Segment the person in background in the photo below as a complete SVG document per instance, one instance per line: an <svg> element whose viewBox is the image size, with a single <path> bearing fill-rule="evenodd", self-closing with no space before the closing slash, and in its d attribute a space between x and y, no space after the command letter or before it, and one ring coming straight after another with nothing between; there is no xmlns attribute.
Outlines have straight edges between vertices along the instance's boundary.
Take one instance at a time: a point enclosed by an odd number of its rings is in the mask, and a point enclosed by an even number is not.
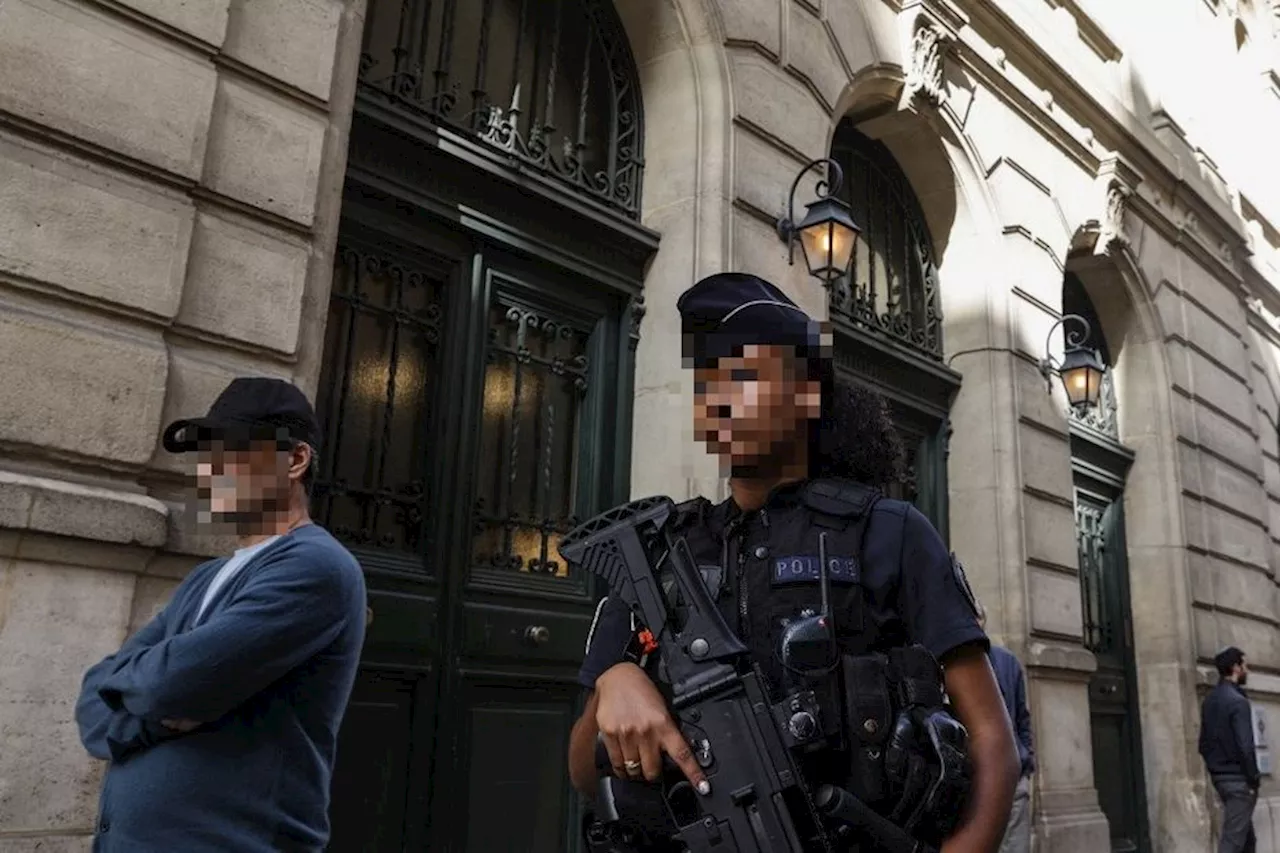
<svg viewBox="0 0 1280 853"><path fill-rule="evenodd" d="M1031 815L1030 802L1031 778L1036 769L1035 749L1027 700L1026 682L1023 667L1015 655L1004 647L990 643L989 658L1003 697L1005 706L1016 735L1020 768L1020 774L1009 819L998 853L1029 853L1031 846ZM986 611L979 602L979 621L985 631Z"/></svg>
<svg viewBox="0 0 1280 853"><path fill-rule="evenodd" d="M235 534L239 545L234 554L193 568L158 615L85 675L75 713L82 742L91 756L107 762L92 850L99 853L320 853L328 841L330 784L340 726L354 682L364 637L366 596L362 570L352 555L308 515L308 490L320 434L310 403L296 386L278 379L233 379L203 419L177 421L164 432L163 445L172 453L198 452L199 525L210 532Z"/></svg>
<svg viewBox="0 0 1280 853"><path fill-rule="evenodd" d="M1223 806L1222 829L1217 853L1255 853L1256 837L1252 821L1260 783L1260 774L1256 759L1251 704L1243 689L1248 680L1248 668L1245 654L1239 648L1229 647L1216 654L1214 661L1220 677L1219 682L1203 700L1199 750Z"/></svg>

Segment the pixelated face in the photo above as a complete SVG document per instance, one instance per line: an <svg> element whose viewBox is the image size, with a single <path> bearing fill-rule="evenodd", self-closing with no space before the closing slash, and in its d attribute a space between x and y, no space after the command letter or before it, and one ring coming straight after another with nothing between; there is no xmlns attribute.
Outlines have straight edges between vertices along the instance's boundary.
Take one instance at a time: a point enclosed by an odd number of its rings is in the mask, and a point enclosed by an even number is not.
<svg viewBox="0 0 1280 853"><path fill-rule="evenodd" d="M286 440L245 440L213 439L201 443L197 465L197 487L201 505L200 518L216 525L228 525L241 532L275 521L267 516L274 514L288 515L290 505L290 496L293 482L302 476L310 462L311 450L307 445Z"/></svg>
<svg viewBox="0 0 1280 853"><path fill-rule="evenodd" d="M791 454L796 443L807 440L807 421L820 416L820 387L818 382L806 378L790 347L747 345L738 356L717 359L713 364L695 367L694 435L735 474L742 476L768 468L771 462Z"/></svg>
<svg viewBox="0 0 1280 853"><path fill-rule="evenodd" d="M1237 683L1242 686L1246 684L1248 679L1249 671L1247 660L1247 656L1242 656L1241 661L1237 666Z"/></svg>

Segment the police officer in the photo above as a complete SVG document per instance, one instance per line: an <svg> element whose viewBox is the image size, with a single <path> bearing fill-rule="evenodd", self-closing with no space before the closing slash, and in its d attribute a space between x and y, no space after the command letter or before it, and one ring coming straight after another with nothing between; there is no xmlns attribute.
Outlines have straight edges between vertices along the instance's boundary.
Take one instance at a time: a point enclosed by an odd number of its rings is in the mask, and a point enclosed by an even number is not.
<svg viewBox="0 0 1280 853"><path fill-rule="evenodd" d="M819 579L817 538L824 531L832 582L835 620L841 648L858 653L918 643L943 666L946 695L968 732L973 781L964 816L942 848L943 853L989 853L1000 844L1018 774L1017 755L1011 727L986 653L988 646L967 581L931 523L908 503L885 498L853 480L884 482L893 466L891 428L882 402L868 407L865 395L834 385L829 349L819 326L775 286L753 275L723 272L701 280L679 298L687 360L695 369L695 432L730 477L731 498L715 506L701 498L681 505L680 528L729 625L737 630L770 682L782 677L773 645L780 625L795 613L798 594L814 602ZM571 737L569 762L574 786L590 797L596 792L596 739L604 741L615 776L657 781L665 752L698 791L709 792L708 783L652 678L635 655L635 617L621 600L607 598L596 613L579 679L590 695Z"/></svg>

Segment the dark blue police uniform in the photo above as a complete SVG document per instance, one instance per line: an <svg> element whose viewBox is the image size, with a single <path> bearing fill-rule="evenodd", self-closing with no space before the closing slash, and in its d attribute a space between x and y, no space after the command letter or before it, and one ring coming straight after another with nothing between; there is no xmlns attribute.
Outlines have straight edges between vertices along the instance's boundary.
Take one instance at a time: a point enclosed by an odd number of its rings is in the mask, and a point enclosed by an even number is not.
<svg viewBox="0 0 1280 853"><path fill-rule="evenodd" d="M929 521L909 503L878 496L874 490L844 480L815 480L776 487L760 510L742 514L731 499L714 506L700 498L682 505L680 524L694 555L730 626L738 629L766 674L780 677L771 642L780 624L817 595L820 534L827 533L827 551L836 603L835 622L841 644L848 653L883 650L913 643L921 645L939 659L966 643L988 646L965 575ZM723 273L701 280L679 300L687 354L696 362L731 355L746 344L787 344L809 358L825 356L820 326L772 284L749 274ZM619 599L604 599L597 610L578 680L589 689L606 669L625 659L636 627L631 613Z"/></svg>
<svg viewBox="0 0 1280 853"><path fill-rule="evenodd" d="M825 558L831 585L831 613L844 671L844 737L841 748L808 753L801 760L801 769L811 781L839 784L885 816L899 816L903 807L904 750L912 735L901 727L899 713L905 705L939 706L943 697L938 662L966 643L989 649L963 569L928 520L912 504L888 498L871 486L833 477L818 477L776 486L759 509L743 513L731 499L714 505L702 497L680 504L671 533L683 537L726 622L746 644L772 702L794 693L799 683L780 658L781 639L789 622L816 614L821 609L820 568ZM826 358L819 326L773 286L753 276L726 274L704 279L680 299L686 348L695 364L733 354L747 344L788 344L806 358ZM629 659L655 672L641 650L635 617L621 599L605 598L596 612L578 680L592 690L602 672ZM920 647L932 655L933 663L920 665ZM934 828L945 835L952 815ZM671 580L663 579L670 599Z"/></svg>
<svg viewBox="0 0 1280 853"><path fill-rule="evenodd" d="M778 677L771 640L782 619L794 618L789 602L781 605L779 592L801 589L816 597L819 578L819 534L829 532L827 550L836 607L836 632L845 651L855 653L919 643L939 660L962 645L975 643L988 648L963 572L929 521L909 503L881 497L867 511L864 519L853 518L844 530L826 526L824 514L814 510L812 491L827 486L848 487L852 504L865 490L855 484L830 479L787 484L774 490L760 510L743 514L730 499L713 506L701 499L682 504L682 525L693 555L728 621L748 642L765 672ZM620 599L607 598L600 605L588 639L586 656L578 677L582 686L592 689L601 673L625 659L635 626L631 612ZM769 634L751 630L761 623L758 613L768 613ZM749 613L743 617L743 600ZM854 513L856 505L842 512Z"/></svg>

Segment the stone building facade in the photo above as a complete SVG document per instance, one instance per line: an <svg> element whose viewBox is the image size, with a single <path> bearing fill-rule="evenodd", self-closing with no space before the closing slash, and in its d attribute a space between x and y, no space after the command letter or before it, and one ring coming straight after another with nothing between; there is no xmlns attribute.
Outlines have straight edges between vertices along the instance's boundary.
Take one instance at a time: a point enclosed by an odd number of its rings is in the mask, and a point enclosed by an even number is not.
<svg viewBox="0 0 1280 853"><path fill-rule="evenodd" d="M1026 662L1040 763L1033 799L1039 851L1210 851L1216 813L1196 751L1199 703L1216 649L1234 643L1249 652L1257 707L1280 717L1275 546L1280 518L1280 185L1267 150L1280 127L1280 22L1265 0L485 0L9 0L0 4L0 851L86 850L101 770L78 746L72 714L80 673L151 616L193 564L223 547L189 528L182 466L158 447L163 423L201 410L233 374L288 376L314 396L328 431L315 513L349 542L369 571L373 619L334 786L334 850L572 850L577 808L556 760L580 700L572 675L595 601L593 585L559 565L553 544L574 518L639 494L725 494L714 467L689 438L689 379L681 370L674 298L702 274L738 268L769 277L834 326L841 374L885 391L908 441L910 476L901 486L950 538L990 616L989 630ZM844 167L842 192L865 231L852 276L823 289L789 253L775 230L797 172L828 155ZM1076 416L1043 359L1063 354L1063 314L1083 315L1108 370L1101 407ZM1280 796L1268 777L1255 816L1261 850L1280 850ZM811 200L814 172L799 183L796 206Z"/></svg>

